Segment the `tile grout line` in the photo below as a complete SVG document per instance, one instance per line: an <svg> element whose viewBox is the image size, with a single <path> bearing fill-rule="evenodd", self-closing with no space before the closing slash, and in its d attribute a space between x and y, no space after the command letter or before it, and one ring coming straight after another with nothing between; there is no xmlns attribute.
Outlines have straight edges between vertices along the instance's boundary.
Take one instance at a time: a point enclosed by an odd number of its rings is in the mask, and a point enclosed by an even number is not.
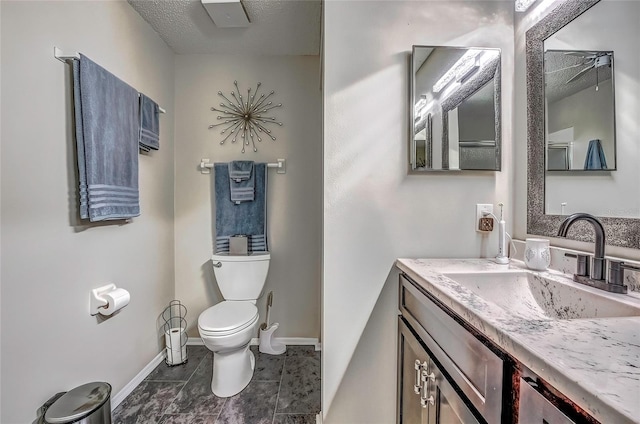
<svg viewBox="0 0 640 424"><path fill-rule="evenodd" d="M229 398L224 398L224 402L223 402L217 415L214 421L214 424L217 423L221 415L223 410L226 405L226 403Z"/></svg>
<svg viewBox="0 0 640 424"><path fill-rule="evenodd" d="M284 356L282 369L281 376L278 388L275 405L274 408L274 412L272 422L272 424L275 424L275 416L276 416L279 399L282 383L285 373L286 362L287 356Z"/></svg>
<svg viewBox="0 0 640 424"><path fill-rule="evenodd" d="M162 412L161 417L160 415L161 420L166 414L167 416L166 411L174 402L187 385L203 362L209 355L208 351L205 355L196 366L194 370L178 392L167 406Z"/></svg>
<svg viewBox="0 0 640 424"><path fill-rule="evenodd" d="M198 369L202 364L205 359L210 355L211 355L211 359L213 362L213 354L208 351L207 351L205 355L194 369L194 370L188 379L187 382L188 383L195 374Z"/></svg>

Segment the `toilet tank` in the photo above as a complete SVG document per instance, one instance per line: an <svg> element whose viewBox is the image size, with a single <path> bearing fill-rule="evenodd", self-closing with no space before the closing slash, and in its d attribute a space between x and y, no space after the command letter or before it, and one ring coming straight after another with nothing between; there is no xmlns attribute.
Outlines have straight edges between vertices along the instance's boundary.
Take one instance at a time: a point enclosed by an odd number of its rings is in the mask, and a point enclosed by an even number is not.
<svg viewBox="0 0 640 424"><path fill-rule="evenodd" d="M255 252L248 255L231 255L227 253L217 253L212 256L213 267L218 286L225 300L255 300L259 298L263 290L269 268L270 258L269 252Z"/></svg>

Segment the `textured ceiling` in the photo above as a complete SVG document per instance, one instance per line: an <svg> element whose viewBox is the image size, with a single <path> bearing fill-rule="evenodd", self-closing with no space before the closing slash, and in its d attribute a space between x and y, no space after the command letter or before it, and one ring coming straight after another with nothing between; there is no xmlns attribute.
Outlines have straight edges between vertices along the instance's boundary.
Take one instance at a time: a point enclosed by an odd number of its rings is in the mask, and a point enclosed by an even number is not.
<svg viewBox="0 0 640 424"><path fill-rule="evenodd" d="M269 55L319 55L320 38L321 0L242 0L251 24L246 28L220 28L216 27L199 0L128 0L129 4L148 22L176 54L200 54L215 53Z"/></svg>
<svg viewBox="0 0 640 424"><path fill-rule="evenodd" d="M587 65L579 65L585 62L583 57L567 54L574 51L547 51L544 56L545 78L545 93L546 97L549 102L554 102L572 95L593 86L595 91L596 81L600 84L611 84L612 72L612 67L604 66L597 69L593 68L570 83L566 83L582 70L588 67ZM585 52L586 55L591 52Z"/></svg>

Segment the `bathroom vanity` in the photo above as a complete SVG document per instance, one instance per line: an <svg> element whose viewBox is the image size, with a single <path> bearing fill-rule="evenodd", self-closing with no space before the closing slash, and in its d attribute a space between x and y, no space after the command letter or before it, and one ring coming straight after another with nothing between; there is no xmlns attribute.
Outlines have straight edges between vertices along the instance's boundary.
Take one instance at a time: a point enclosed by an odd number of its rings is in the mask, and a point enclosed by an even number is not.
<svg viewBox="0 0 640 424"><path fill-rule="evenodd" d="M431 423L640 423L640 329L640 298L605 293L589 287L582 287L557 271L535 272L526 270L520 262L514 261L509 265L498 265L488 260L400 259L395 263L401 272L399 284L398 379L397 424Z"/></svg>

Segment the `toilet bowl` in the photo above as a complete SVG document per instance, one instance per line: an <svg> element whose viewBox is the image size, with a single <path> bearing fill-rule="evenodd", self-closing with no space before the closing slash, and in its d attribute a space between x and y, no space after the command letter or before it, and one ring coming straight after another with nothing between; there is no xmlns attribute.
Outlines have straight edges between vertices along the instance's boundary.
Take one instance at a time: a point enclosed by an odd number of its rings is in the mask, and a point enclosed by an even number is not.
<svg viewBox="0 0 640 424"><path fill-rule="evenodd" d="M219 397L228 397L236 394L246 387L251 380L255 364L253 354L249 349L249 344L256 331L258 320L258 311L255 305L248 301L224 301L204 311L198 319L198 330L205 346L214 353L214 367L211 386L213 393Z"/></svg>
<svg viewBox="0 0 640 424"><path fill-rule="evenodd" d="M249 255L235 256L224 254L217 254L212 257L217 282L225 300L203 311L198 318L198 330L205 346L213 352L213 372L211 386L212 392L219 397L230 397L242 391L251 380L255 366L255 358L249 347L251 339L256 335L259 317L258 310L255 304L264 287L270 259L268 251Z"/></svg>

